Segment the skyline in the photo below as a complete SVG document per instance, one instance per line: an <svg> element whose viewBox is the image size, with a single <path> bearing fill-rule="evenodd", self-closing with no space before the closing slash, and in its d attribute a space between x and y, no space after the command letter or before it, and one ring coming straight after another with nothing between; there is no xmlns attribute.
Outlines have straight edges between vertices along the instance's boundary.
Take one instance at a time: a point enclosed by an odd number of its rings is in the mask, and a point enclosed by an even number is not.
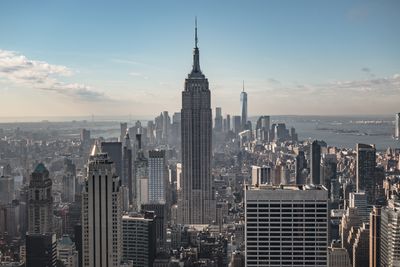
<svg viewBox="0 0 400 267"><path fill-rule="evenodd" d="M398 112L400 97L400 54L396 48L400 43L399 3L395 1L373 2L360 1L325 3L314 1L299 3L270 1L266 2L256 1L251 6L238 2L207 2L199 8L194 2L179 6L180 1L143 3L123 1L117 6L102 2L96 5L90 1L77 6L77 2L28 2L23 6L4 0L0 5L0 91L3 106L0 117L33 117L109 115L120 116L131 114L135 116L153 116L155 105L161 110L179 111L179 98L185 75L190 72L194 30L194 16L198 16L199 46L202 52L202 66L210 82L213 109L217 106L222 107L223 114L240 114L240 95L244 79L249 101L249 116L266 114L277 115L292 114L296 115L391 114ZM153 17L146 16L149 10L153 11ZM372 113L371 106L377 107Z"/></svg>

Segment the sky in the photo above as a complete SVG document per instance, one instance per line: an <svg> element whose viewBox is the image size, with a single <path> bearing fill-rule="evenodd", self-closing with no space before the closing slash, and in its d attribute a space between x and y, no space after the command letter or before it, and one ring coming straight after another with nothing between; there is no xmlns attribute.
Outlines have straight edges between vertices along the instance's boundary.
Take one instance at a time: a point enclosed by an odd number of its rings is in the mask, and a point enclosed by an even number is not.
<svg viewBox="0 0 400 267"><path fill-rule="evenodd" d="M184 80L191 69L194 40L194 19L197 15L201 67L209 82L212 95L212 107L221 106L224 114L240 114L240 96L243 80L248 94L249 115L332 115L355 114L392 114L400 111L400 0L364 1L292 1L288 0L274 1L263 0L239 1L67 1L37 1L1 0L0 5L0 117L33 117L109 115L153 116L166 109L171 113L180 111Z"/></svg>

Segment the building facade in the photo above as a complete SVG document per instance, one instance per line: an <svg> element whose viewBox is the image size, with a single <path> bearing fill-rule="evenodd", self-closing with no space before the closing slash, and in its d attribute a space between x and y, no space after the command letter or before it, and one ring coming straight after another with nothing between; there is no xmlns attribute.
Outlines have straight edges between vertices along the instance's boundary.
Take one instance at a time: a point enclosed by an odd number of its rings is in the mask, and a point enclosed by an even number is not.
<svg viewBox="0 0 400 267"><path fill-rule="evenodd" d="M185 81L185 88L182 94L181 124L183 185L182 190L183 195L182 200L183 224L206 224L215 221L215 212L216 204L213 190L211 173L212 141L212 124L211 95L208 80L200 69L200 64L199 49L197 45L197 27L196 25L195 36L195 45L193 57L193 67L191 72Z"/></svg>
<svg viewBox="0 0 400 267"><path fill-rule="evenodd" d="M304 186L265 186L253 187L247 186L245 190L245 229L246 267L257 266L327 266L328 230L328 194L326 188L319 186L314 186L306 185Z"/></svg>
<svg viewBox="0 0 400 267"><path fill-rule="evenodd" d="M94 147L88 163L87 176L84 191L82 194L82 222L83 266L87 267L108 266L106 267L119 266L122 254L121 239L121 220L122 216L121 207L122 209L120 186L120 179L116 174L114 164L110 159L106 153L101 153Z"/></svg>

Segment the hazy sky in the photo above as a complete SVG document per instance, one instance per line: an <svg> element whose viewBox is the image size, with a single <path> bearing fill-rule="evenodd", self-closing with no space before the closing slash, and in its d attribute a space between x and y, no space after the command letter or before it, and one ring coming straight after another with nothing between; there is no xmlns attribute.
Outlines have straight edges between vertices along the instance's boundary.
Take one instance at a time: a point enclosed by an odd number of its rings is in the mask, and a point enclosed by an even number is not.
<svg viewBox="0 0 400 267"><path fill-rule="evenodd" d="M126 115L154 115L163 110L178 111L181 107L181 96L184 80L191 68L194 42L194 16L198 17L201 68L209 80L212 97L212 107L221 106L224 114L239 114L239 98L243 79L248 93L250 115L267 114L384 114L400 112L400 1L291 1L160 1L31 1L1 0L0 5L0 117L29 116Z"/></svg>

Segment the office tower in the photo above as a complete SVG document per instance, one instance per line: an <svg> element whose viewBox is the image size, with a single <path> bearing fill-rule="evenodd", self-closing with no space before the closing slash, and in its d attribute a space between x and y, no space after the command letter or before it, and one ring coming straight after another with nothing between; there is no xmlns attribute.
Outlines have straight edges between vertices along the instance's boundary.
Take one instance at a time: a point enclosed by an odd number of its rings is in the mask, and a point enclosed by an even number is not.
<svg viewBox="0 0 400 267"><path fill-rule="evenodd" d="M57 245L57 258L63 263L65 267L77 267L79 266L78 261L78 253L76 250L74 242L73 243L71 239L68 235L64 235L58 240Z"/></svg>
<svg viewBox="0 0 400 267"><path fill-rule="evenodd" d="M76 249L78 253L78 266L81 267L82 267L83 262L82 259L82 225L79 223L74 226L74 239L76 247Z"/></svg>
<svg viewBox="0 0 400 267"><path fill-rule="evenodd" d="M375 172L376 162L376 150L374 145L361 144L357 144L356 147L357 156L356 165L356 188L357 192L361 191L365 191L367 198L369 204L373 204L375 200L376 192Z"/></svg>
<svg viewBox="0 0 400 267"><path fill-rule="evenodd" d="M127 124L128 123L120 123L120 133L119 142L122 142L120 143L124 142L124 139L126 135L128 129Z"/></svg>
<svg viewBox="0 0 400 267"><path fill-rule="evenodd" d="M182 94L182 108L181 112L182 128L182 148L183 188L183 205L182 209L183 215L183 223L188 224L206 224L215 221L215 210L216 206L211 174L212 132L212 121L211 100L208 80L200 69L199 50L197 46L197 27L196 25L195 36L195 45L193 57L193 67L191 72L185 80L185 88Z"/></svg>
<svg viewBox="0 0 400 267"><path fill-rule="evenodd" d="M380 266L399 266L400 260L400 255L399 251L400 245L400 203L399 196L395 195L392 199L390 199L387 206L382 207L381 211L380 244Z"/></svg>
<svg viewBox="0 0 400 267"><path fill-rule="evenodd" d="M123 250L123 261L132 261L133 266L142 267L152 266L155 257L156 251L156 240L155 225L154 216L153 216L147 212L144 216L140 214L131 214L122 216Z"/></svg>
<svg viewBox="0 0 400 267"><path fill-rule="evenodd" d="M87 267L108 266L119 266L122 254L121 245L121 205L120 180L116 173L114 164L106 153L99 153L98 149L95 145L88 162L87 174L84 191L82 194L82 208L83 262L83 266Z"/></svg>
<svg viewBox="0 0 400 267"><path fill-rule="evenodd" d="M229 132L231 129L231 116L228 114L227 113L226 120L226 132Z"/></svg>
<svg viewBox="0 0 400 267"><path fill-rule="evenodd" d="M57 242L55 234L48 233L44 234L34 233L30 233L26 235L26 258L25 267L55 267L57 258Z"/></svg>
<svg viewBox="0 0 400 267"><path fill-rule="evenodd" d="M159 252L164 246L166 239L166 233L168 222L168 209L165 203L148 203L146 204L142 204L141 208L141 212L154 214L154 218L153 219L155 223L156 243L157 252Z"/></svg>
<svg viewBox="0 0 400 267"><path fill-rule="evenodd" d="M396 139L400 139L400 113L397 113L395 119L395 137Z"/></svg>
<svg viewBox="0 0 400 267"><path fill-rule="evenodd" d="M223 122L222 111L221 107L216 107L216 112L215 119L214 128L216 132L221 132L223 130L222 127Z"/></svg>
<svg viewBox="0 0 400 267"><path fill-rule="evenodd" d="M354 267L363 266L369 266L369 224L367 223L363 223L361 227L358 228L355 234L354 242L353 247L353 258L352 262Z"/></svg>
<svg viewBox="0 0 400 267"><path fill-rule="evenodd" d="M342 218L340 226L340 230L341 240L342 247L346 249L348 253L351 260L353 259L353 255L354 231L359 228L362 224L364 219L361 215L358 214L358 210L359 209L350 207L348 208L347 208L345 213Z"/></svg>
<svg viewBox="0 0 400 267"><path fill-rule="evenodd" d="M369 235L370 233L369 240L369 267L379 267L380 265L380 252L381 248L380 241L381 213L381 207L375 206L374 206L370 214L370 228Z"/></svg>
<svg viewBox="0 0 400 267"><path fill-rule="evenodd" d="M255 129L256 131L256 138L257 140L266 141L268 140L269 131L270 127L270 116L262 116L258 118Z"/></svg>
<svg viewBox="0 0 400 267"><path fill-rule="evenodd" d="M350 267L352 266L350 262L349 256L346 250L347 249L342 248L340 243L338 242L339 243L334 242L330 247L328 247L327 261L328 261L327 267Z"/></svg>
<svg viewBox="0 0 400 267"><path fill-rule="evenodd" d="M173 145L178 146L180 147L181 137L181 113L179 112L175 112L173 115L171 130L172 135L171 137L171 141Z"/></svg>
<svg viewBox="0 0 400 267"><path fill-rule="evenodd" d="M169 134L171 122L171 120L168 114L168 111L163 111L162 116L162 138L163 144L168 144L169 138Z"/></svg>
<svg viewBox="0 0 400 267"><path fill-rule="evenodd" d="M125 136L124 137L123 154L122 159L123 157L123 175L122 184L126 186L128 189L128 206L133 200L134 196L133 191L135 186L134 186L133 182L132 163L133 165L132 158L132 148L131 146L129 132L126 132Z"/></svg>
<svg viewBox="0 0 400 267"><path fill-rule="evenodd" d="M90 130L83 129L81 130L80 139L81 143L86 146L89 145L90 145L91 139Z"/></svg>
<svg viewBox="0 0 400 267"><path fill-rule="evenodd" d="M134 202L135 208L138 212L142 204L148 203L148 191L149 175L149 171L148 167L149 165L148 160L145 156L141 146L141 136L137 135L138 148L136 159L134 163L134 176L133 183L135 186L133 190Z"/></svg>
<svg viewBox="0 0 400 267"><path fill-rule="evenodd" d="M247 94L244 90L244 83L243 81L243 86L242 91L240 95L241 114L241 130L245 130L246 128L247 121L248 117L248 107L247 98Z"/></svg>
<svg viewBox="0 0 400 267"><path fill-rule="evenodd" d="M53 229L53 208L52 185L52 181L49 177L49 172L45 167L43 163L39 163L36 167L34 171L31 175L29 187L28 222L28 232L31 234L41 234L52 233Z"/></svg>
<svg viewBox="0 0 400 267"><path fill-rule="evenodd" d="M303 172L303 171L307 166L305 155L304 151L300 150L299 152L298 150L298 154L295 159L295 164L296 168L295 170L296 184L299 185L306 184L306 178Z"/></svg>
<svg viewBox="0 0 400 267"><path fill-rule="evenodd" d="M252 169L252 185L256 186L257 185L266 184L270 184L271 182L271 167L269 166L254 166L253 164Z"/></svg>
<svg viewBox="0 0 400 267"><path fill-rule="evenodd" d="M148 121L147 126L147 136L149 144L155 144L156 140L155 133L155 125L153 121Z"/></svg>
<svg viewBox="0 0 400 267"><path fill-rule="evenodd" d="M165 152L164 150L158 151L152 149L149 153L149 161L148 159L149 166L148 197L148 203L161 203L166 204L167 200L166 200L168 189L168 172L166 163Z"/></svg>
<svg viewBox="0 0 400 267"><path fill-rule="evenodd" d="M331 184L337 177L337 161L336 154L323 154L320 166L320 180L321 184L325 186L328 190L329 196L331 199Z"/></svg>
<svg viewBox="0 0 400 267"><path fill-rule="evenodd" d="M320 171L321 151L321 147L317 140L313 141L310 147L310 175L311 183L315 185L321 184L320 177Z"/></svg>
<svg viewBox="0 0 400 267"><path fill-rule="evenodd" d="M367 197L365 193L366 192L351 192L349 195L349 207L352 208L357 208L358 210L358 214L363 217L364 221L368 221L370 211L369 210L367 201Z"/></svg>
<svg viewBox="0 0 400 267"><path fill-rule="evenodd" d="M241 130L241 117L239 116L233 116L232 119L232 128L233 132L237 135Z"/></svg>
<svg viewBox="0 0 400 267"><path fill-rule="evenodd" d="M122 143L120 142L102 142L101 145L101 152L106 153L107 153L111 161L113 161L114 165L115 165L116 175L121 178L123 174L122 151Z"/></svg>
<svg viewBox="0 0 400 267"><path fill-rule="evenodd" d="M293 142L297 142L298 140L298 133L297 135L296 131L294 127L291 127L290 132L291 141Z"/></svg>
<svg viewBox="0 0 400 267"><path fill-rule="evenodd" d="M13 199L14 201L15 195L14 197L15 192L14 187L14 177L10 176L0 176L0 204L7 204L12 202Z"/></svg>
<svg viewBox="0 0 400 267"><path fill-rule="evenodd" d="M65 158L64 161L64 172L63 179L62 196L61 196L63 201L66 202L72 203L75 201L76 185L76 168L71 159Z"/></svg>
<svg viewBox="0 0 400 267"><path fill-rule="evenodd" d="M324 187L308 185L300 186L290 186L286 185L276 186L271 186L263 185L258 187L246 186L245 193L245 229L246 263L246 267L257 266L327 266L328 231L328 193Z"/></svg>

